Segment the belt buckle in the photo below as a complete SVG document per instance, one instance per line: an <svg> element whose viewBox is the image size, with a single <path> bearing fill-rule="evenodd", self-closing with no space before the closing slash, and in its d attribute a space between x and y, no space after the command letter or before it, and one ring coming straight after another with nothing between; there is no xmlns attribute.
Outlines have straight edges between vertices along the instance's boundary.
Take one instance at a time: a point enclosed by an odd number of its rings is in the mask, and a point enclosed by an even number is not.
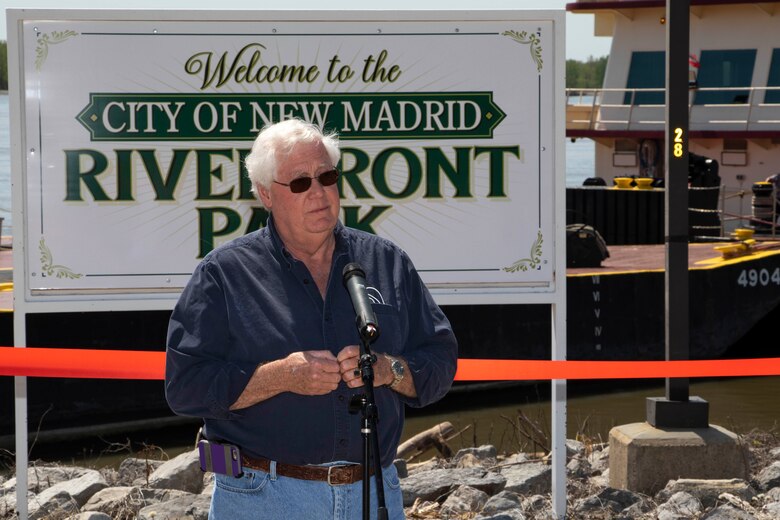
<svg viewBox="0 0 780 520"><path fill-rule="evenodd" d="M339 483L335 483L331 482L332 472L333 469L338 469L346 467L346 465L335 465L331 466L328 466L327 479L327 483L331 486L343 485Z"/></svg>

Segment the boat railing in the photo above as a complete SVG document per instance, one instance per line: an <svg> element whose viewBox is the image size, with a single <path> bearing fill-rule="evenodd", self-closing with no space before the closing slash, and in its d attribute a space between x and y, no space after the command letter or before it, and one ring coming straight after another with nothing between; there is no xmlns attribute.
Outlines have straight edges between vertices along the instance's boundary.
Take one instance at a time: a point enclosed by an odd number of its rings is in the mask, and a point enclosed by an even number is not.
<svg viewBox="0 0 780 520"><path fill-rule="evenodd" d="M566 88L567 129L594 130L663 130L665 122L664 88ZM780 87L703 87L689 89L689 129L694 130L780 130ZM727 100L730 102L704 102L709 100L715 101Z"/></svg>

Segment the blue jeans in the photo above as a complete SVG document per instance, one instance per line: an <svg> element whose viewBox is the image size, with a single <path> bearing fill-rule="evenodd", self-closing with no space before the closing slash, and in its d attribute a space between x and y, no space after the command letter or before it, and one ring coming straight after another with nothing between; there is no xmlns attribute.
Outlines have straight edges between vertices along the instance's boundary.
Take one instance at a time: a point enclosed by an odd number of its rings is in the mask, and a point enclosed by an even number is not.
<svg viewBox="0 0 780 520"><path fill-rule="evenodd" d="M361 520L363 516L363 481L333 487L326 482L301 480L276 475L273 464L270 473L246 468L242 477L236 478L224 475L215 475L215 483L208 520L277 520ZM382 470L385 500L389 520L404 520L403 502L399 479L395 466L391 465ZM370 490L370 519L376 520L378 503L376 494L375 477L371 477Z"/></svg>

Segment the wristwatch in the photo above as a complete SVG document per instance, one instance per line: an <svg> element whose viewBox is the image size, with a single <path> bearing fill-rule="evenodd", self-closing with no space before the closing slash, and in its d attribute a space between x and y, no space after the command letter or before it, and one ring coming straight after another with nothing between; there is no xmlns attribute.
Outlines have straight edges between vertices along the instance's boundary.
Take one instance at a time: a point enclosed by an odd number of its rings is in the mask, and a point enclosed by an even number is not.
<svg viewBox="0 0 780 520"><path fill-rule="evenodd" d="M387 386L392 389L396 387L404 378L405 374L404 366L400 360L389 355L385 355L390 362L390 367L394 377L393 381Z"/></svg>

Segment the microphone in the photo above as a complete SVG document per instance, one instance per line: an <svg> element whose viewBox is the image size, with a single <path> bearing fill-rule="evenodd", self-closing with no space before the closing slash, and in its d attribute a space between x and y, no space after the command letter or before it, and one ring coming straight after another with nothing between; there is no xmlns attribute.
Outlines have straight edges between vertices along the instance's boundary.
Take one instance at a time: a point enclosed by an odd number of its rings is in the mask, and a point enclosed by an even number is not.
<svg viewBox="0 0 780 520"><path fill-rule="evenodd" d="M354 309L356 313L356 322L358 330L363 340L367 342L378 339L379 331L377 320L366 292L365 279L365 274L359 264L355 263L348 263L343 270L343 282L350 295Z"/></svg>

